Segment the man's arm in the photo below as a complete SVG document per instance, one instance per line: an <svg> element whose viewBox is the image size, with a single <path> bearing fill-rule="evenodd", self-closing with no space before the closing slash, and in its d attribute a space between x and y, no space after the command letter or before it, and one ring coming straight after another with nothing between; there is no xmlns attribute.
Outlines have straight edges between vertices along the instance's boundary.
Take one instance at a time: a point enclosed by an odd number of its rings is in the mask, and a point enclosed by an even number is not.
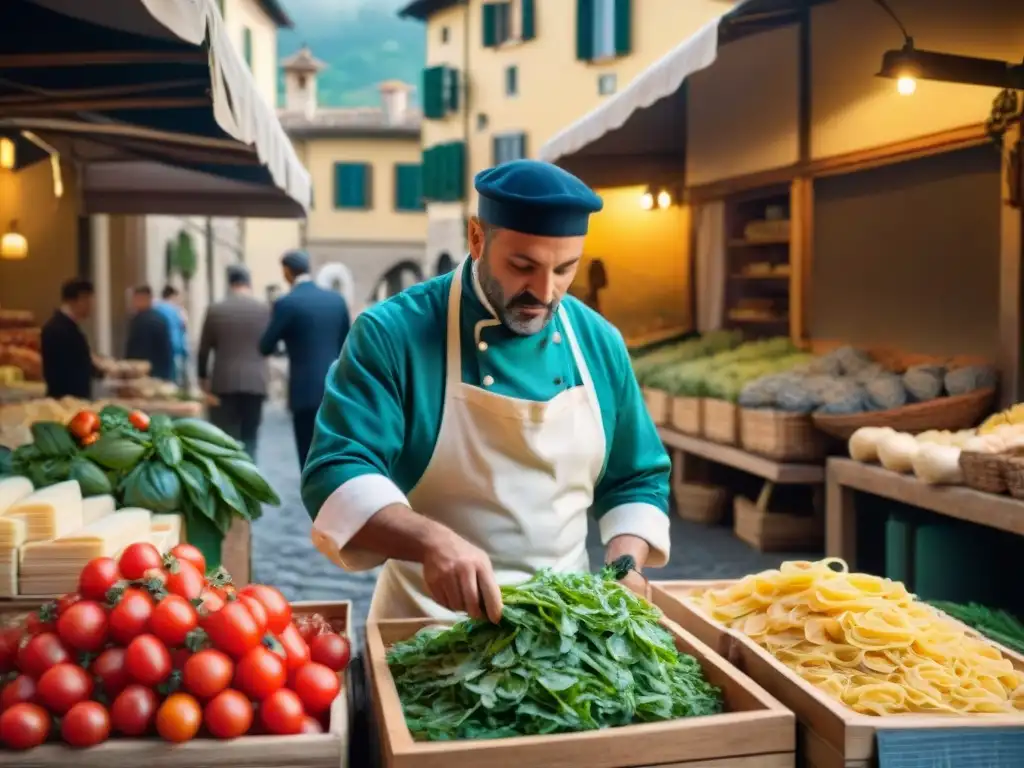
<svg viewBox="0 0 1024 768"><path fill-rule="evenodd" d="M286 302L279 300L272 305L270 322L261 338L259 347L262 355L267 356L272 355L276 350L279 343L283 337L287 326L287 311Z"/></svg>
<svg viewBox="0 0 1024 768"><path fill-rule="evenodd" d="M205 390L205 383L208 379L208 366L210 353L215 350L216 344L214 329L214 325L211 318L211 310L207 310L201 330L201 336L197 356L197 378L203 385Z"/></svg>

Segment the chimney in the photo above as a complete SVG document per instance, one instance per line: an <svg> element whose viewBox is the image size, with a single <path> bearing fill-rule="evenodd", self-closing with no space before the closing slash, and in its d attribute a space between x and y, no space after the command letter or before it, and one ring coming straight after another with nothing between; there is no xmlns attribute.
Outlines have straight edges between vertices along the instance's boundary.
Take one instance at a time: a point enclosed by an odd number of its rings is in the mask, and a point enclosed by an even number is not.
<svg viewBox="0 0 1024 768"><path fill-rule="evenodd" d="M397 125L405 122L408 112L409 93L412 88L409 84L395 80L382 82L378 87L380 94L382 108L386 124L391 125Z"/></svg>
<svg viewBox="0 0 1024 768"><path fill-rule="evenodd" d="M317 94L316 79L319 72L326 68L326 64L313 56L308 46L304 45L299 51L282 61L285 83L285 111L302 114L310 121L315 115L317 104Z"/></svg>

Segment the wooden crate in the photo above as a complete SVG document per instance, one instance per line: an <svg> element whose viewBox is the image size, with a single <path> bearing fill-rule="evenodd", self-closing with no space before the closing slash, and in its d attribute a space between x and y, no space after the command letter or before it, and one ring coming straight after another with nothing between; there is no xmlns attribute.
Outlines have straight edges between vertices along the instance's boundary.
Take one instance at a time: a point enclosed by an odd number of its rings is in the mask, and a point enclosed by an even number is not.
<svg viewBox="0 0 1024 768"><path fill-rule="evenodd" d="M876 731L892 729L947 729L951 728L1024 727L1024 717L1011 715L990 715L975 717L904 715L885 718L857 713L806 681L744 634L733 631L706 615L687 601L687 597L697 591L730 585L731 581L673 581L651 583L651 599L667 616L727 659L795 713L798 719L798 736L804 765L813 768L866 768L876 763ZM1024 671L1024 657L994 642L988 641L1000 650L1019 670Z"/></svg>
<svg viewBox="0 0 1024 768"><path fill-rule="evenodd" d="M645 404L651 418L655 425L664 425L668 423L670 418L670 398L667 392L649 387L644 387L642 391Z"/></svg>
<svg viewBox="0 0 1024 768"><path fill-rule="evenodd" d="M678 649L699 659L707 679L723 690L727 712L723 714L579 733L494 739L435 742L415 742L405 723L398 694L386 660L386 649L394 643L411 637L419 629L437 623L427 620L398 620L368 624L366 653L381 743L384 768L532 768L555 766L562 768L628 768L657 765L661 768L777 768L795 765L795 731L793 715L687 631L666 620L665 626L674 635Z"/></svg>
<svg viewBox="0 0 1024 768"><path fill-rule="evenodd" d="M329 732L323 734L286 736L254 735L231 740L200 738L180 744L172 744L157 738L139 739L112 738L103 744L84 750L70 748L61 744L48 744L23 752L0 751L0 768L62 768L71 764L77 768L117 768L121 766L144 766L148 768L205 768L213 766L241 766L251 768L347 768L350 719L349 687L346 673L341 691L331 707ZM293 615L319 613L329 620L335 630L348 636L351 601L331 602L298 602L292 604Z"/></svg>

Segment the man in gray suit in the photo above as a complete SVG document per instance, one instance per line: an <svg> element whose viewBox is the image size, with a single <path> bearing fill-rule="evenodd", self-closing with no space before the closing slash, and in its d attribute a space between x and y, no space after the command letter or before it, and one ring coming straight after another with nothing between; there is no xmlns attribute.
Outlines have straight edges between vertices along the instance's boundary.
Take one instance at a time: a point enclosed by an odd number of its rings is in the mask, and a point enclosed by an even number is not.
<svg viewBox="0 0 1024 768"><path fill-rule="evenodd" d="M252 296L251 280L247 269L239 264L228 267L229 296L209 308L203 325L197 360L197 372L201 388L218 401L210 409L210 421L234 437L242 441L248 454L255 460L258 430L261 422L263 403L267 395L269 376L267 363L260 351L260 338L270 321L270 306ZM208 378L208 364L211 351L214 355L213 376Z"/></svg>

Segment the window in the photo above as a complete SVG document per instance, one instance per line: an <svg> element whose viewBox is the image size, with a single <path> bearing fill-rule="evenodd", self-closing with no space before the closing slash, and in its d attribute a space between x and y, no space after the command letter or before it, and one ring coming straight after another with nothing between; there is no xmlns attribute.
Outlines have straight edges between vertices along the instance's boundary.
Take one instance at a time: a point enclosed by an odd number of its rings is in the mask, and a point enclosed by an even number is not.
<svg viewBox="0 0 1024 768"><path fill-rule="evenodd" d="M503 2L490 2L483 5L482 24L483 22L482 38L484 47L497 47L510 42L527 41L535 38L535 0L507 0Z"/></svg>
<svg viewBox="0 0 1024 768"><path fill-rule="evenodd" d="M505 73L505 92L506 96L514 96L518 94L518 72L517 67L514 65L506 68Z"/></svg>
<svg viewBox="0 0 1024 768"><path fill-rule="evenodd" d="M394 205L396 211L424 211L422 177L422 166L418 164L395 164L395 198Z"/></svg>
<svg viewBox="0 0 1024 768"><path fill-rule="evenodd" d="M493 161L494 165L525 158L526 156L526 138L525 133L515 133L495 136L493 140Z"/></svg>
<svg viewBox="0 0 1024 768"><path fill-rule="evenodd" d="M243 56L246 63L252 70L253 58L253 46L252 33L251 29L247 27L243 27Z"/></svg>
<svg viewBox="0 0 1024 768"><path fill-rule="evenodd" d="M489 119L487 114L483 113L478 113L476 117L476 127L477 131L483 131L487 129L489 124Z"/></svg>
<svg viewBox="0 0 1024 768"><path fill-rule="evenodd" d="M446 26L441 28L440 33L440 39L442 44L447 44L450 39L450 28Z"/></svg>
<svg viewBox="0 0 1024 768"><path fill-rule="evenodd" d="M423 71L423 104L424 116L429 119L442 119L450 113L459 111L459 72L451 67L441 65L428 68Z"/></svg>
<svg viewBox="0 0 1024 768"><path fill-rule="evenodd" d="M598 77L598 91L599 95L609 95L614 94L617 88L617 79L616 74L612 73L607 74L603 74Z"/></svg>
<svg viewBox="0 0 1024 768"><path fill-rule="evenodd" d="M457 141L433 146L423 151L422 174L422 197L428 201L455 202L464 199L466 186L465 157L465 142Z"/></svg>
<svg viewBox="0 0 1024 768"><path fill-rule="evenodd" d="M592 50L594 59L607 58L615 56L615 0L594 0L594 17Z"/></svg>
<svg viewBox="0 0 1024 768"><path fill-rule="evenodd" d="M590 61L626 55L631 52L631 23L632 19L631 0L577 0L577 60Z"/></svg>
<svg viewBox="0 0 1024 768"><path fill-rule="evenodd" d="M372 170L369 164L363 163L335 163L334 170L334 207L338 209L370 209L372 196L371 190Z"/></svg>

